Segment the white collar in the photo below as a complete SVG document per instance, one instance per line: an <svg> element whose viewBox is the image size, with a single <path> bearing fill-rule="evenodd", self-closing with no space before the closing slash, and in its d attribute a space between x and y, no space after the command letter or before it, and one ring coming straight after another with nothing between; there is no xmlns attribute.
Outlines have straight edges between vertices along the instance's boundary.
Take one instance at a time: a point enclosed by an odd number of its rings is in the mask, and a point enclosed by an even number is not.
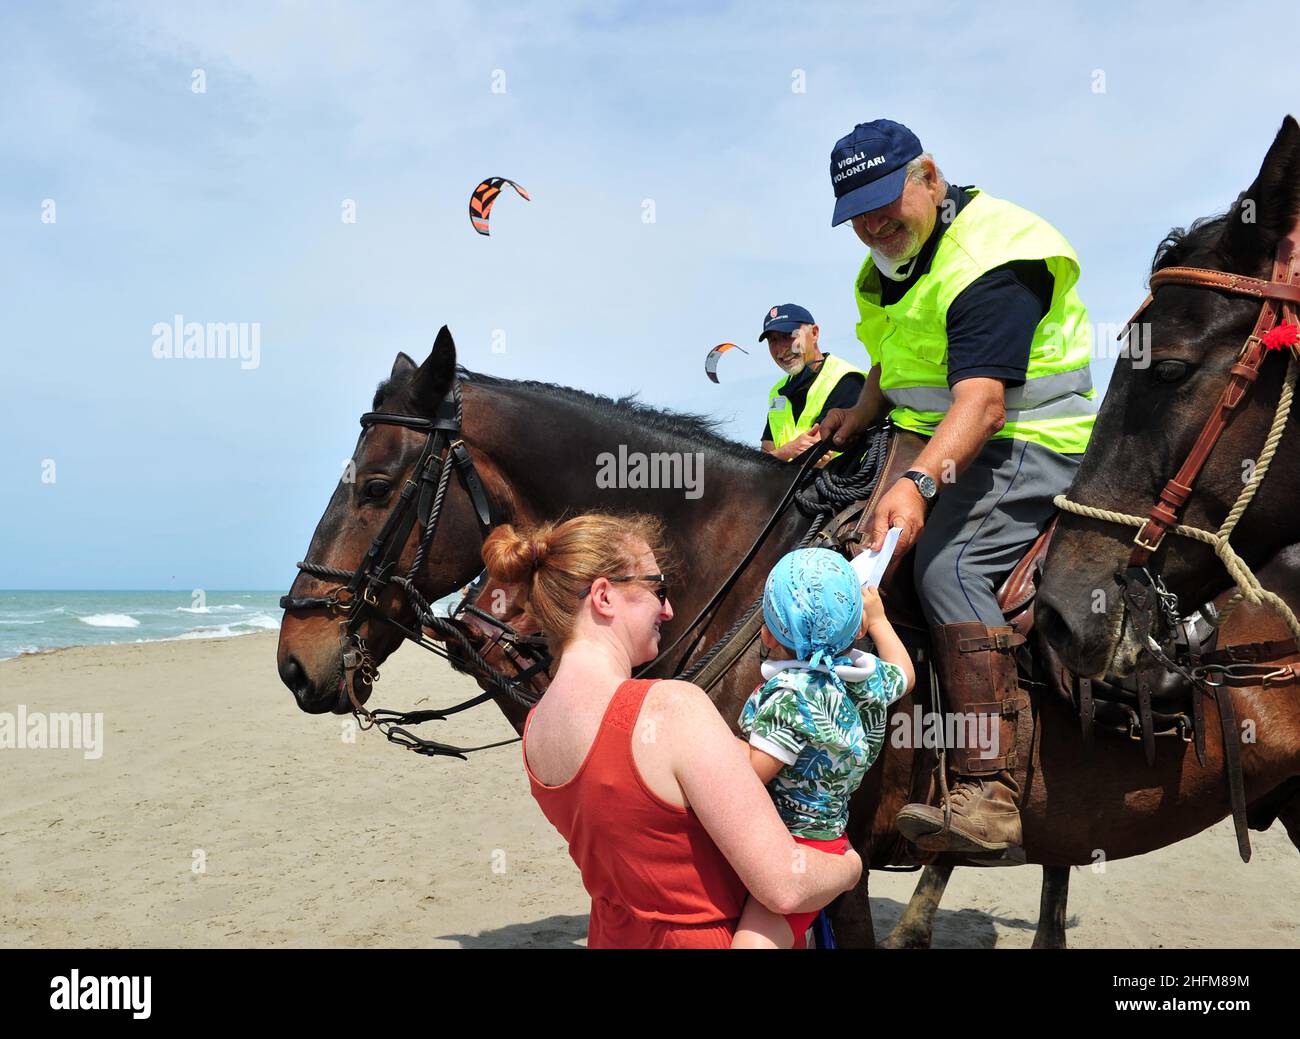
<svg viewBox="0 0 1300 1039"><path fill-rule="evenodd" d="M875 657L855 648L850 648L846 654L850 660L849 665L837 665L833 672L845 682L862 682L875 672ZM815 669L811 668L809 662L794 660L768 660L762 662L760 671L765 681L784 670L792 668L810 669L830 673L830 669L823 664L819 664Z"/></svg>

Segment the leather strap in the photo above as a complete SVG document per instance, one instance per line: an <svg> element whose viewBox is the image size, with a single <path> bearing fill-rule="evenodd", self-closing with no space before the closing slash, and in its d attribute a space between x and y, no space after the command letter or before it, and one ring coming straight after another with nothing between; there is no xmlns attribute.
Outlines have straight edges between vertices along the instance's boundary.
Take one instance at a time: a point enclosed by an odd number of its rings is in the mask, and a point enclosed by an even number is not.
<svg viewBox="0 0 1300 1039"><path fill-rule="evenodd" d="M1295 639L1287 638L1270 641L1228 645L1203 655L1200 662L1206 664L1251 663L1270 663L1297 653Z"/></svg>
<svg viewBox="0 0 1300 1039"><path fill-rule="evenodd" d="M1206 767L1205 746L1205 731L1204 687L1198 682L1192 682L1191 687L1193 710L1192 728L1194 748L1199 766ZM1186 637L1188 661L1193 668L1200 665L1203 659L1203 643L1195 622L1187 622L1181 625Z"/></svg>
<svg viewBox="0 0 1300 1039"><path fill-rule="evenodd" d="M1300 303L1300 285L1290 283L1275 267L1271 281L1208 269L1173 266L1155 272L1150 278L1149 283L1152 291L1165 284L1178 284L1218 290L1268 301L1279 301L1291 303Z"/></svg>
<svg viewBox="0 0 1300 1039"><path fill-rule="evenodd" d="M1164 285L1175 284L1220 290L1264 300L1252 332L1243 345L1229 375L1228 382L1202 428L1191 451L1176 474L1164 487L1145 524L1135 536L1129 566L1144 566L1174 524L1192 492L1192 486L1226 427L1232 414L1258 376L1259 370L1268 353L1261 339L1277 322L1281 309L1277 302L1300 303L1300 292L1294 242L1288 237L1278 243L1270 281L1198 268L1169 267L1153 274L1150 281L1152 292Z"/></svg>
<svg viewBox="0 0 1300 1039"><path fill-rule="evenodd" d="M1151 670L1144 669L1138 672L1138 702L1142 744L1148 766L1155 766L1155 729L1152 709Z"/></svg>
<svg viewBox="0 0 1300 1039"><path fill-rule="evenodd" d="M993 635L959 639L957 644L960 652L968 653L1010 649L1023 645L1026 641L1025 635L1016 632L1000 632Z"/></svg>
<svg viewBox="0 0 1300 1039"><path fill-rule="evenodd" d="M1083 741L1086 747L1090 747L1093 739L1093 721L1095 713L1091 678L1078 677L1080 717Z"/></svg>
<svg viewBox="0 0 1300 1039"><path fill-rule="evenodd" d="M1230 691L1220 687L1214 692L1219 711L1232 812L1240 856L1244 862L1249 862L1251 857L1251 846L1249 838L1243 777L1240 760L1240 738Z"/></svg>

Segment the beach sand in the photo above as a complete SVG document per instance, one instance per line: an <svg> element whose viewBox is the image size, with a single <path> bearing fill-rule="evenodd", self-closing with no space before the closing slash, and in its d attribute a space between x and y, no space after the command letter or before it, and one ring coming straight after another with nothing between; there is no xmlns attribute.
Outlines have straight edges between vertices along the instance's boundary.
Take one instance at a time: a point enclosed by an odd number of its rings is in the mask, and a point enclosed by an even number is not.
<svg viewBox="0 0 1300 1039"><path fill-rule="evenodd" d="M0 944L5 946L142 947L578 947L584 943L589 902L565 846L530 798L517 744L458 759L426 759L392 746L374 731L343 738L351 719L302 714L275 674L275 633L236 638L77 648L0 663L0 710L104 712L104 756L88 761L81 750L4 749L0 757ZM1280 825L1252 837L1256 854L1249 865L1239 862L1229 820L1194 838L1145 857L1072 870L1067 937L1071 947L1299 947L1300 901L1293 897L1300 860ZM1039 868L956 871L936 923L935 946L1027 948L1038 916ZM439 660L408 645L384 666L376 704L396 708L457 703L478 689ZM513 735L499 711L487 705L421 729L444 742L473 745ZM917 874L872 874L871 891L878 938L897 921Z"/></svg>

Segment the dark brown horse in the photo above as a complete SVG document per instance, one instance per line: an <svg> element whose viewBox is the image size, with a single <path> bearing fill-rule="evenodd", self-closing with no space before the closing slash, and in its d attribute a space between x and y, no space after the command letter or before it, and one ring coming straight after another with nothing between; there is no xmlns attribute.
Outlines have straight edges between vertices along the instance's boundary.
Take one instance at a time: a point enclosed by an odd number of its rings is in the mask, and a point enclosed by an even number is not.
<svg viewBox="0 0 1300 1039"><path fill-rule="evenodd" d="M464 401L463 439L501 516L525 524L594 509L652 511L664 517L678 550L684 582L674 597L678 620L692 617L737 562L786 491L792 467L718 437L704 419L658 413L629 401L614 401L552 386L493 379L459 371ZM1228 812L1213 716L1209 719L1211 755L1203 769L1183 746L1164 745L1151 769L1126 739L1101 738L1085 752L1077 718L1062 697L1038 696L1032 711L1022 712L1021 745L1029 749L1019 770L1028 861L1059 867L1142 853L1182 839L1214 823ZM425 442L423 435L398 426L374 426L360 439L355 455L356 482L340 484L313 537L307 558L345 570L353 569L381 526ZM892 825L899 807L927 793L933 761L931 752L889 742L854 799L849 834L868 865L876 868L903 860L907 848ZM338 616L322 608L287 611L278 652L279 671L303 710L348 712ZM436 543L417 577L418 588L429 600L454 591L479 572L482 535L467 494L455 486L447 496ZM453 343L444 329L423 365L401 355L375 397L376 410L431 417L458 377ZM1247 786L1258 799L1300 773L1300 705L1279 705L1275 698L1262 706L1268 719L1248 760ZM686 456L699 457L705 479L700 497L685 487L601 487L602 454L616 457L676 455L680 473ZM809 520L790 508L705 632L706 642L718 638L759 594L763 578L780 554L796 543ZM837 930L843 945L873 944L866 871L860 884L834 907ZM733 723L759 672L755 645L710 692L720 711ZM400 643L401 633L374 619L360 627L374 658L381 662ZM376 608L414 624L408 600L394 587L379 594ZM299 597L322 593L329 584L301 574L292 591ZM1059 593L1050 600L1053 633L1068 631ZM1162 450L1158 432L1148 426L1143 449ZM403 568L414 560L415 535L401 553ZM896 714L911 714L913 699L907 696L895 708ZM924 704L925 687L913 694Z"/></svg>

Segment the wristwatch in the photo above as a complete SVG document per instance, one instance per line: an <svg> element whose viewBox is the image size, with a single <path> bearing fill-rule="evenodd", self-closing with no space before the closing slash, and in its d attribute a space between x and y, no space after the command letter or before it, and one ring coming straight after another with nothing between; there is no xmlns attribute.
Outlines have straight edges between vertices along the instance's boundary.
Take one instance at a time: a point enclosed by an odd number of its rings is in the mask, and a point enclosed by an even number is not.
<svg viewBox="0 0 1300 1039"><path fill-rule="evenodd" d="M915 470L909 470L901 475L899 479L907 479L912 481L925 501L930 502L936 498L938 490L936 481L928 474Z"/></svg>

